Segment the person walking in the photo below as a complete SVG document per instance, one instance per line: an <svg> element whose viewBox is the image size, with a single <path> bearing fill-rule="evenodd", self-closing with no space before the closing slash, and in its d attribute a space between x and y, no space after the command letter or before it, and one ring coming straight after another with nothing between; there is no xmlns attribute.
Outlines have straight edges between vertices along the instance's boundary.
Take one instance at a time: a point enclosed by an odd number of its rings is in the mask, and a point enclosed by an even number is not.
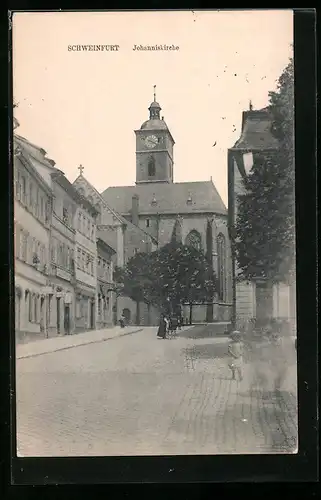
<svg viewBox="0 0 321 500"><path fill-rule="evenodd" d="M122 314L119 321L121 328L124 328L125 326L125 316Z"/></svg>
<svg viewBox="0 0 321 500"><path fill-rule="evenodd" d="M157 333L157 337L160 338L166 338L166 331L167 327L166 320L164 315L161 315L160 320L159 327Z"/></svg>
<svg viewBox="0 0 321 500"><path fill-rule="evenodd" d="M288 362L287 357L284 351L284 343L282 338L275 331L271 330L269 332L270 354L270 360L271 370L274 380L274 392L279 393L282 387L287 375L288 366Z"/></svg>
<svg viewBox="0 0 321 500"><path fill-rule="evenodd" d="M176 332L178 324L178 320L176 316L172 316L170 319L170 333L172 338L175 334L176 336Z"/></svg>
<svg viewBox="0 0 321 500"><path fill-rule="evenodd" d="M236 381L236 374L238 374L239 381L243 380L243 345L241 333L238 331L233 331L231 335L231 342L228 347L228 352L230 356L229 365L230 370L231 368L232 375L232 379Z"/></svg>

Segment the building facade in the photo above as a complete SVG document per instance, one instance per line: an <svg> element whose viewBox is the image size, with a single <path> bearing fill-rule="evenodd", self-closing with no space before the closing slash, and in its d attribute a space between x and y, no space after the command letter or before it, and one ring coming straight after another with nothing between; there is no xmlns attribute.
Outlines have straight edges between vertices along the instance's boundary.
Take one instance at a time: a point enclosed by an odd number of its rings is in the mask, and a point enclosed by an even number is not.
<svg viewBox="0 0 321 500"><path fill-rule="evenodd" d="M251 109L243 112L241 137L228 152L228 188L229 228L232 241L234 236L234 227L237 219L238 209L238 196L244 193L244 185L243 181L249 173L257 157L277 152L279 146L278 142L271 133L272 120L268 109L255 110ZM295 283L273 283L263 280L257 280L249 282L241 279L236 256L232 255L232 262L233 284L233 321L242 323L254 318L264 323L272 318L291 321L293 328L296 322L296 298Z"/></svg>
<svg viewBox="0 0 321 500"><path fill-rule="evenodd" d="M113 267L124 267L130 258L134 256L137 252L148 252L157 249L157 241L154 237L114 210L110 206L101 195L88 181L83 174L83 167L80 167L80 174L73 184L77 191L92 204L93 204L97 212L97 225L100 237L109 247L115 251L111 258ZM114 293L110 291L110 297L108 297L112 305L112 320L113 324L118 324L121 315L124 315L128 324L141 324L146 325L151 324L156 325L159 320L159 312L154 308L149 308L144 304L140 304L140 318L136 317L137 306L130 297L122 296L118 296Z"/></svg>
<svg viewBox="0 0 321 500"><path fill-rule="evenodd" d="M48 334L47 328L48 316L48 296L46 289L49 277L49 253L52 204L53 192L39 174L30 161L28 152L20 141L15 136L13 143L14 149L13 161L14 175L14 244L15 266L15 323L16 337L19 342L31 339L45 338Z"/></svg>
<svg viewBox="0 0 321 500"><path fill-rule="evenodd" d="M105 328L113 325L113 291L114 287L113 284L113 257L116 252L104 239L104 234L98 231L97 238L97 328Z"/></svg>
<svg viewBox="0 0 321 500"><path fill-rule="evenodd" d="M17 291L16 308L16 330L30 336L34 332L44 332L45 336L65 335L96 328L97 312L97 269L96 210L73 186L61 171L55 167L54 161L47 158L44 150L32 144L23 137L15 136L16 149L15 160L15 217L16 287ZM31 283L20 282L25 275ZM25 309L30 311L26 317ZM24 303L21 298L24 294Z"/></svg>
<svg viewBox="0 0 321 500"><path fill-rule="evenodd" d="M131 186L108 187L102 194L106 203L127 220L151 236L160 247L170 242L177 232L182 243L195 246L206 254L218 278L219 289L212 304L200 304L194 307L193 322L214 321L230 321L232 307L232 298L231 251L227 220L227 210L212 181L174 183L174 139L164 119L160 117L161 108L154 95L154 100L149 107L149 117L136 132L136 184Z"/></svg>

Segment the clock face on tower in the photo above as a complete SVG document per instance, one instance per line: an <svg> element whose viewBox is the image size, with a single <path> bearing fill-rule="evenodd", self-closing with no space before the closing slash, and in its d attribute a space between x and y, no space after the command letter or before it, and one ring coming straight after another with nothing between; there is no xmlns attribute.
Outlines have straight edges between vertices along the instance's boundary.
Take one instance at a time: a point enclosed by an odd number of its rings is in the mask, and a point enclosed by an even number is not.
<svg viewBox="0 0 321 500"><path fill-rule="evenodd" d="M156 136L154 135L149 135L151 136L147 136L145 140L145 143L148 148L153 148L158 144L158 140Z"/></svg>

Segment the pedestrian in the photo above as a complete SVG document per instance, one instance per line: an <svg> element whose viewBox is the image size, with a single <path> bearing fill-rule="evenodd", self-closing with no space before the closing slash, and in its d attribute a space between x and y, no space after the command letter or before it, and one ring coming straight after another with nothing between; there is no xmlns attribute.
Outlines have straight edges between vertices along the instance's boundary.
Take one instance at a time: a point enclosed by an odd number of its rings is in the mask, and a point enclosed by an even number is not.
<svg viewBox="0 0 321 500"><path fill-rule="evenodd" d="M158 327L157 336L159 338L166 338L166 332L167 324L166 326L165 316L163 315L161 315L160 320L159 329Z"/></svg>
<svg viewBox="0 0 321 500"><path fill-rule="evenodd" d="M121 328L124 328L125 326L125 318L123 314L122 314L119 321Z"/></svg>
<svg viewBox="0 0 321 500"><path fill-rule="evenodd" d="M169 331L169 323L170 323L169 319L165 314L164 318L165 324L165 337L163 338L167 338Z"/></svg>
<svg viewBox="0 0 321 500"><path fill-rule="evenodd" d="M287 375L288 363L287 357L284 351L284 345L281 337L273 330L269 330L269 335L268 337L270 345L270 361L271 369L274 381L274 391L279 393Z"/></svg>
<svg viewBox="0 0 321 500"><path fill-rule="evenodd" d="M239 380L243 380L243 352L244 348L240 331L233 331L231 335L231 342L228 347L228 352L230 356L229 365L230 370L231 368L232 374L232 379L236 381L236 374L238 374Z"/></svg>
<svg viewBox="0 0 321 500"><path fill-rule="evenodd" d="M177 328L178 324L178 320L176 316L172 316L170 319L170 325L169 325L171 336L174 336L176 333Z"/></svg>

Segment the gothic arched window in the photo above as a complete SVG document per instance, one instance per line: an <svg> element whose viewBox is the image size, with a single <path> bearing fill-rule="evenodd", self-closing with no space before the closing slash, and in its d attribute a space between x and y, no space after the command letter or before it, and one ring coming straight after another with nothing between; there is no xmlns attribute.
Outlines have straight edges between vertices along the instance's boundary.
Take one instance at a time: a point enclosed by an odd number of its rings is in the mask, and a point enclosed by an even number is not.
<svg viewBox="0 0 321 500"><path fill-rule="evenodd" d="M84 188L80 187L78 188L78 192L81 196L85 196L85 192Z"/></svg>
<svg viewBox="0 0 321 500"><path fill-rule="evenodd" d="M226 245L225 236L220 232L217 237L217 247L218 269L218 289L219 299L223 301L226 299Z"/></svg>
<svg viewBox="0 0 321 500"><path fill-rule="evenodd" d="M155 160L153 157L151 157L148 162L148 176L150 177L154 177L156 173Z"/></svg>
<svg viewBox="0 0 321 500"><path fill-rule="evenodd" d="M186 245L194 248L200 251L202 250L201 237L200 233L198 231L194 230L192 230L187 236L185 242Z"/></svg>
<svg viewBox="0 0 321 500"><path fill-rule="evenodd" d="M92 196L88 196L88 198L87 199L90 204L93 205L93 200Z"/></svg>

